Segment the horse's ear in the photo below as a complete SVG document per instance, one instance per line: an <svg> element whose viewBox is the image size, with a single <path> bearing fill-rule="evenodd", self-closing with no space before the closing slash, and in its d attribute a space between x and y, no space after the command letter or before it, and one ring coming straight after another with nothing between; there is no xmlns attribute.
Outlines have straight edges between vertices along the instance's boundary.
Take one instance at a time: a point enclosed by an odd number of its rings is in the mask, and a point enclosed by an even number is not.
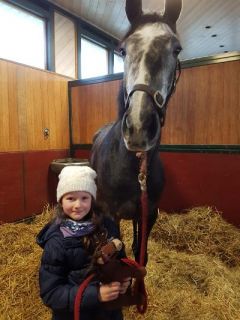
<svg viewBox="0 0 240 320"><path fill-rule="evenodd" d="M176 30L176 21L178 20L182 7L182 0L165 0L165 6L164 17Z"/></svg>
<svg viewBox="0 0 240 320"><path fill-rule="evenodd" d="M126 0L126 6L125 8L126 14L130 23L130 24L134 24L134 23L142 14L142 0Z"/></svg>

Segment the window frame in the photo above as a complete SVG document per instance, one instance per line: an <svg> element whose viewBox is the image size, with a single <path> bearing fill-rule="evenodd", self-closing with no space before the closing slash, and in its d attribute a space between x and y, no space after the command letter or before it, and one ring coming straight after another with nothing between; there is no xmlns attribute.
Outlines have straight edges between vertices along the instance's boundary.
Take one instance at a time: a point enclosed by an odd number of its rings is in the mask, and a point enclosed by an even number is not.
<svg viewBox="0 0 240 320"><path fill-rule="evenodd" d="M78 42L77 46L78 74L78 79L81 79L81 38L83 38L102 47L106 49L108 53L108 75L113 73L114 52L116 51L116 47L118 46L118 40L115 39L108 35L104 33L100 30L95 27L90 25L87 23L83 21L79 20L78 22L77 31L77 42Z"/></svg>
<svg viewBox="0 0 240 320"><path fill-rule="evenodd" d="M46 70L50 71L55 72L55 61L54 38L54 11L65 16L73 21L75 25L76 35L76 67L77 73L76 75L77 79L81 79L81 37L82 37L98 45L103 47L107 50L108 54L108 75L113 74L114 54L117 50L119 40L118 40L85 21L79 17L66 11L60 7L56 5L45 0L2 0L19 7L46 20Z"/></svg>
<svg viewBox="0 0 240 320"><path fill-rule="evenodd" d="M123 68L124 66L124 62L123 58L118 50L115 49L113 55L113 74L119 73L123 73L125 71L118 72L114 72L114 57L115 55L121 58L122 58L123 62Z"/></svg>
<svg viewBox="0 0 240 320"><path fill-rule="evenodd" d="M107 54L107 76L109 73L109 48L107 46L100 42L95 39L89 37L84 34L81 34L81 36L79 40L80 46L81 49L81 41L82 39L87 41L105 50L106 50ZM78 58L79 60L79 67L78 71L79 79L84 79L86 78L82 78L82 73L81 58L82 50L80 50Z"/></svg>

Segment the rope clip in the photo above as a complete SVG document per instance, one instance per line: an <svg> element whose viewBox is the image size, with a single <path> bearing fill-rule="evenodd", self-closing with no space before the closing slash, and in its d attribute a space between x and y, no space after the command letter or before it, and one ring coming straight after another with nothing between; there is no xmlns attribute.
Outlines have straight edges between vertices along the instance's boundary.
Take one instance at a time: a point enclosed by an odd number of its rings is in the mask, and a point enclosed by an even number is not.
<svg viewBox="0 0 240 320"><path fill-rule="evenodd" d="M140 185L141 191L145 191L147 190L146 181L146 175L144 173L140 172L138 176L138 181Z"/></svg>

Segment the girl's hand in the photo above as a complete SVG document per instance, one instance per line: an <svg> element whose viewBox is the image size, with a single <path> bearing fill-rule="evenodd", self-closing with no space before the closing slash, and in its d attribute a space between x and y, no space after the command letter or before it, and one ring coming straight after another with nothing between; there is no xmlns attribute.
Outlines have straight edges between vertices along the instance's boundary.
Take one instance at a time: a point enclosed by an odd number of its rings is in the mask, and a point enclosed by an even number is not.
<svg viewBox="0 0 240 320"><path fill-rule="evenodd" d="M120 294L125 294L127 290L131 283L131 278L129 277L127 278L125 278L123 282L121 284L120 290Z"/></svg>
<svg viewBox="0 0 240 320"><path fill-rule="evenodd" d="M119 296L121 288L121 283L119 282L112 282L108 284L100 284L99 293L99 299L101 302L105 302L115 300Z"/></svg>

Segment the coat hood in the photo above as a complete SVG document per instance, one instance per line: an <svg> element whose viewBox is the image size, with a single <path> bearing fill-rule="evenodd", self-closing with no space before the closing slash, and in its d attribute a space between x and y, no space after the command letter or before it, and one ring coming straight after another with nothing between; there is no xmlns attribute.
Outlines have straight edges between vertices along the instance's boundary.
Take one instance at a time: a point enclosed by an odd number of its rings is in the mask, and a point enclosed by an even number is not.
<svg viewBox="0 0 240 320"><path fill-rule="evenodd" d="M59 237L59 224L58 224L55 222L48 222L50 223L46 224L38 234L36 238L36 241L39 246L43 248L44 248L45 245L47 241L51 238L56 236Z"/></svg>

